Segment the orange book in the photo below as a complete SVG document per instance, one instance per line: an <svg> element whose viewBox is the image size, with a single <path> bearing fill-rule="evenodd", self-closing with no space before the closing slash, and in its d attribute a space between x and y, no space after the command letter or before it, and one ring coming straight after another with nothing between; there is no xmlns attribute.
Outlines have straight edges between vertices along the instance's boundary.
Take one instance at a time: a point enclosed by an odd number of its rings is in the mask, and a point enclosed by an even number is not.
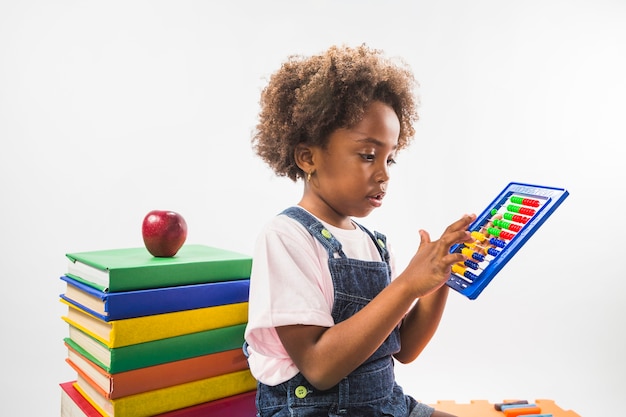
<svg viewBox="0 0 626 417"><path fill-rule="evenodd" d="M248 365L242 350L236 349L220 352L133 370L111 374L105 371L67 344L68 352L66 362L96 390L107 399L114 399L198 380L247 369Z"/></svg>

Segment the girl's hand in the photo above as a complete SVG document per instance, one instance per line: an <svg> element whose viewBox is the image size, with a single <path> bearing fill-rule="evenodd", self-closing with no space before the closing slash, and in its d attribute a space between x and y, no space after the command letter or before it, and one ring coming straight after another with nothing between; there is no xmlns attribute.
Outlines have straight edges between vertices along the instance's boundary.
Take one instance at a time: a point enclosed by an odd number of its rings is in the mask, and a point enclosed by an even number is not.
<svg viewBox="0 0 626 417"><path fill-rule="evenodd" d="M421 241L418 249L401 277L412 281L416 299L425 296L440 288L447 281L451 273L451 268L455 263L465 261L465 256L459 253L450 253L450 248L456 244L473 241L467 228L477 216L473 215L466 215L446 228L439 240L431 241L429 233L423 230L419 231Z"/></svg>

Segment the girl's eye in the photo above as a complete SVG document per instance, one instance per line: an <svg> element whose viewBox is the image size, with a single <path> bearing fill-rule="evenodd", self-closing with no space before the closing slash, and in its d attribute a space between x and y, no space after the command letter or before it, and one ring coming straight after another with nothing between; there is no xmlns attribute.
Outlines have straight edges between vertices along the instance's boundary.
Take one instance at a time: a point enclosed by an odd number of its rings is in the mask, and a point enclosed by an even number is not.
<svg viewBox="0 0 626 417"><path fill-rule="evenodd" d="M374 154L360 154L361 158L363 158L365 161L372 162L376 159L376 155ZM387 165L390 166L396 164L396 160L393 158L389 158L387 161Z"/></svg>

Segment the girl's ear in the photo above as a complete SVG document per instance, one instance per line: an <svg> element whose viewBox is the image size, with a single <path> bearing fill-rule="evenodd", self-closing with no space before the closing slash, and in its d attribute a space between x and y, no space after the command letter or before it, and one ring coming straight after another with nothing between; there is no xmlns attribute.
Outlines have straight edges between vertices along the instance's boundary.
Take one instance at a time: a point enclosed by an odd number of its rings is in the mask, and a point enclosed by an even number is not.
<svg viewBox="0 0 626 417"><path fill-rule="evenodd" d="M294 151L294 157L295 161L298 166L303 172L307 173L311 172L315 170L315 166L313 154L314 154L313 150L308 146L304 144L298 144Z"/></svg>

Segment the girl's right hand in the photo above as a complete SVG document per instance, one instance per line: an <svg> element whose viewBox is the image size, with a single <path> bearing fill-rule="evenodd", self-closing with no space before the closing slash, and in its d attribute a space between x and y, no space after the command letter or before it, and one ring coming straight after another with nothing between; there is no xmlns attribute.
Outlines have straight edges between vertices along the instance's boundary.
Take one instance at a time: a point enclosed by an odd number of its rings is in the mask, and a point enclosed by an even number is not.
<svg viewBox="0 0 626 417"><path fill-rule="evenodd" d="M421 241L418 250L409 263L403 274L403 278L410 279L415 293L415 299L425 296L440 288L449 279L452 265L465 260L465 256L459 253L450 253L451 247L456 244L473 241L467 228L477 217L473 214L464 216L446 228L439 240L431 241L429 233L423 229L419 231Z"/></svg>

